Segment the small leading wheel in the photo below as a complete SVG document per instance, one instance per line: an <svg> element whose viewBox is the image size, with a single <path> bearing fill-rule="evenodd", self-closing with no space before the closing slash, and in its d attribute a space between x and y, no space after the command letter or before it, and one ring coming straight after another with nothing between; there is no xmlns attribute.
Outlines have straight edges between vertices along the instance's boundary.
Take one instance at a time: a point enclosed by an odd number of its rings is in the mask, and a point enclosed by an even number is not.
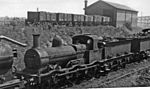
<svg viewBox="0 0 150 89"><path fill-rule="evenodd" d="M80 83L82 79L81 80L82 77L80 72L77 72L73 74L73 77L74 81L72 81L76 84L80 84Z"/></svg>
<svg viewBox="0 0 150 89"><path fill-rule="evenodd" d="M41 85L41 88L39 89L51 89L51 86L49 85L51 85L49 80L45 80L47 81L43 81Z"/></svg>
<svg viewBox="0 0 150 89"><path fill-rule="evenodd" d="M57 87L58 81L57 76L56 78L56 73L54 73L50 76L52 77L48 77L41 82L40 89L52 89L56 87Z"/></svg>

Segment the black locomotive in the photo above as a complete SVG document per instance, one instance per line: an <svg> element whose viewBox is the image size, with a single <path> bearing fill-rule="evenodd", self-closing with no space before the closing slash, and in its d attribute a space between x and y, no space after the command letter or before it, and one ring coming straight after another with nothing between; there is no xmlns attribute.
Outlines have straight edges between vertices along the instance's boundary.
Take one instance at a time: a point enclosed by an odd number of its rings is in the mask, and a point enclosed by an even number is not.
<svg viewBox="0 0 150 89"><path fill-rule="evenodd" d="M150 44L150 37L147 29L142 31L144 32L130 37L123 38L97 37L99 36L88 34L82 34L72 37L72 44L68 45L62 45L62 41L56 36L53 40L53 42L52 47L47 47L47 48L40 46L39 41L40 34L33 34L33 46L32 48L27 50L24 57L24 60L26 68L24 70L20 71L16 71L12 74L14 74L14 78L13 79L9 81L5 81L4 77L2 76L12 68L13 59L17 56L16 50L12 51L12 49L8 44L0 43L0 88L3 89L15 88L36 89L44 89L55 88L60 87L57 85L65 84L70 85L73 83L78 83L83 79L90 79L93 77L98 78L107 74L111 71L113 71L117 70L121 68L125 68L126 65L130 63L136 62L140 62L145 59L149 58ZM3 39L24 47L27 45L22 43L21 43L9 38L4 36L0 36L0 39Z"/></svg>
<svg viewBox="0 0 150 89"><path fill-rule="evenodd" d="M61 41L57 38L53 40L53 47L43 48L39 45L39 34L35 34L34 36L33 34L33 47L25 52L24 60L26 67L24 70L16 73L16 76L20 79L27 82L25 84L26 88L44 89L48 89L54 87L63 83L67 84L71 84L73 82L78 84L80 80L85 79L89 79L93 77L98 78L101 76L105 75L111 71L114 71L121 68L125 68L126 64L128 64L134 62L139 62L145 59L147 59L150 48L150 38L148 35L142 36L138 36L123 38L117 38L113 39L109 38L105 38L101 39L95 35L87 34L77 35L72 38L73 41L72 44L65 46L62 45Z"/></svg>

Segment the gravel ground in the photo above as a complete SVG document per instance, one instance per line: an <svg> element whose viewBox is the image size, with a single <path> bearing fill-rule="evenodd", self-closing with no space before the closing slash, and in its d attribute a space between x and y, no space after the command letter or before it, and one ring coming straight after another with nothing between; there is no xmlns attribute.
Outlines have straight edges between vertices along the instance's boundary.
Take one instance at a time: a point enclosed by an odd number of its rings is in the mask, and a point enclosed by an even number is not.
<svg viewBox="0 0 150 89"><path fill-rule="evenodd" d="M150 86L150 75L149 77L150 73L145 72L147 71L142 71L144 72L137 73L131 76L127 77L115 82L109 84L105 86L106 88L113 87L146 87ZM144 76L142 75L147 74ZM150 70L149 68L148 70Z"/></svg>
<svg viewBox="0 0 150 89"><path fill-rule="evenodd" d="M150 81L147 81L149 80L144 78L143 79L142 74L146 72L145 71L141 73L142 72L138 73L135 73L135 74L121 79L117 81L111 83L104 86L101 86L102 82L108 79L117 77L118 76L128 73L133 70L146 66L148 66L150 63L150 61L147 61L143 62L139 64L134 64L136 63L128 65L125 69L117 70L119 71L109 73L107 76L97 79L92 79L89 81L84 81L80 84L79 85L75 85L72 87L68 89L75 88L79 89L82 88L103 88L101 87L105 88L120 87L135 87L142 86L146 86L150 85ZM150 76L149 77L150 79Z"/></svg>

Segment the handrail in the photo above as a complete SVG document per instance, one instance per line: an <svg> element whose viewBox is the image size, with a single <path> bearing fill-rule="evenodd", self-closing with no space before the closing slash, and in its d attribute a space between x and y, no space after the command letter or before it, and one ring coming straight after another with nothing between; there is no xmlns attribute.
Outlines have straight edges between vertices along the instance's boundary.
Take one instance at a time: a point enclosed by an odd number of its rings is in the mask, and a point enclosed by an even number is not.
<svg viewBox="0 0 150 89"><path fill-rule="evenodd" d="M20 42L10 38L2 35L0 37L0 41L3 40L5 40L11 42L15 44L23 47L27 47L27 44L23 43Z"/></svg>

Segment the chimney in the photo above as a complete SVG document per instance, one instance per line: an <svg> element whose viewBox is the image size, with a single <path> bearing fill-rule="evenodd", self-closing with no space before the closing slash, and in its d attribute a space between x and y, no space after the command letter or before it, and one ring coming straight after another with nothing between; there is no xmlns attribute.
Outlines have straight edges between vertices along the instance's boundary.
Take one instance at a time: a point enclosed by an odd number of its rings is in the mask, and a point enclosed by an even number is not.
<svg viewBox="0 0 150 89"><path fill-rule="evenodd" d="M37 8L37 12L39 12L39 8Z"/></svg>
<svg viewBox="0 0 150 89"><path fill-rule="evenodd" d="M33 47L31 48L36 48L40 46L39 40L40 34L33 34Z"/></svg>
<svg viewBox="0 0 150 89"><path fill-rule="evenodd" d="M85 13L86 15L86 10L88 2L89 1L85 0L85 6L84 11L85 9Z"/></svg>

